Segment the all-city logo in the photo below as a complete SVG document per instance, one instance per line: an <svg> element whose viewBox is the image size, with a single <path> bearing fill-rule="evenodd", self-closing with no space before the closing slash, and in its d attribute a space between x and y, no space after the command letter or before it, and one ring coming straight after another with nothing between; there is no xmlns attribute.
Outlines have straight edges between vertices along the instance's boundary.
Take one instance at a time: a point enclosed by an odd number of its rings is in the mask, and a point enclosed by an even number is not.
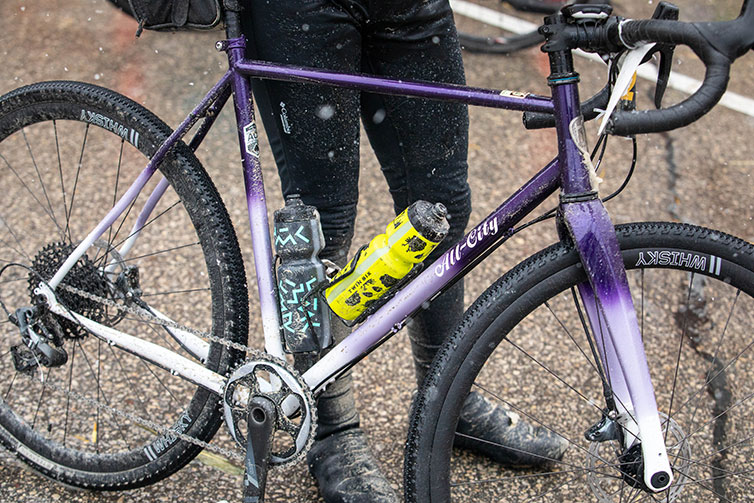
<svg viewBox="0 0 754 503"><path fill-rule="evenodd" d="M437 261L434 270L436 276L441 277L453 266L460 260L462 251L475 248L484 238L496 235L499 230L499 226L497 216L493 215L492 217L470 231L466 238L457 244Z"/></svg>
<svg viewBox="0 0 754 503"><path fill-rule="evenodd" d="M255 122L251 122L244 127L245 148L247 153L259 159L258 135L256 126Z"/></svg>

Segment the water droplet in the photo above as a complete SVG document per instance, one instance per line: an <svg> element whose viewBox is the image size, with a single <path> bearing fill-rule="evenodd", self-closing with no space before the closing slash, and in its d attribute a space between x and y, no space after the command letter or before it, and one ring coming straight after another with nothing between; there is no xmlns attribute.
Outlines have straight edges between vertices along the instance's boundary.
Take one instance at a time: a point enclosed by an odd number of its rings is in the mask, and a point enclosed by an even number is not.
<svg viewBox="0 0 754 503"><path fill-rule="evenodd" d="M433 36L432 39L431 38L433 44L439 44L440 40L441 39L437 36Z"/></svg>
<svg viewBox="0 0 754 503"><path fill-rule="evenodd" d="M101 74L97 73L94 75L94 79L96 80L100 80L101 76Z"/></svg>
<svg viewBox="0 0 754 503"><path fill-rule="evenodd" d="M305 24L302 25L302 29L304 32L308 32L310 29L310 25L305 23Z"/></svg>
<svg viewBox="0 0 754 503"><path fill-rule="evenodd" d="M374 124L379 124L384 121L384 120L386 116L386 112L384 109L380 108L374 114L372 118L372 120Z"/></svg>
<svg viewBox="0 0 754 503"><path fill-rule="evenodd" d="M334 116L335 110L333 106L328 104L324 104L326 105L321 105L317 107L316 112L317 117L323 120L328 120Z"/></svg>
<svg viewBox="0 0 754 503"><path fill-rule="evenodd" d="M331 151L327 152L329 153L327 154L329 159L333 159L335 155L335 152L331 150Z"/></svg>

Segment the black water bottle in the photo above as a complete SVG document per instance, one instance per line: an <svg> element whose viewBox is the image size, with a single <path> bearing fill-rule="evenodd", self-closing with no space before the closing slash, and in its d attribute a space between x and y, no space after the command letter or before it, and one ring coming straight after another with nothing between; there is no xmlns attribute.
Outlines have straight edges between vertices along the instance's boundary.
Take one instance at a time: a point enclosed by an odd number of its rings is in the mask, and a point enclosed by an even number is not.
<svg viewBox="0 0 754 503"><path fill-rule="evenodd" d="M318 256L324 245L324 238L318 213L315 207L304 204L298 195L292 195L286 198L284 209L274 212L274 245L281 262L277 269L277 279L283 335L286 350L291 353L299 353L317 351L330 345L330 310L317 295L306 295L326 278L324 265Z"/></svg>

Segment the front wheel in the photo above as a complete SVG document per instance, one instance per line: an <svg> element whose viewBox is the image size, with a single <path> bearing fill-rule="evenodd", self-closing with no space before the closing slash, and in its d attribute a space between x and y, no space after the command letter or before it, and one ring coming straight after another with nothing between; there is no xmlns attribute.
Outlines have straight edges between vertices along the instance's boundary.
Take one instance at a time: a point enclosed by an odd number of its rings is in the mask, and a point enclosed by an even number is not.
<svg viewBox="0 0 754 503"><path fill-rule="evenodd" d="M576 305L576 287L586 279L573 245L559 243L529 258L493 284L468 310L461 326L441 350L414 404L406 453L405 483L408 501L673 501L698 502L742 501L751 496L754 418L754 246L723 233L689 225L665 223L646 223L618 226L617 233L633 296L675 480L663 493L651 494L631 482L632 463L617 458L622 452L618 441L588 441L583 434L601 419L604 406L603 388ZM513 411L525 421L548 428L567 440L569 447L561 461L539 469L511 470L484 457L453 447L459 410L470 390Z"/></svg>

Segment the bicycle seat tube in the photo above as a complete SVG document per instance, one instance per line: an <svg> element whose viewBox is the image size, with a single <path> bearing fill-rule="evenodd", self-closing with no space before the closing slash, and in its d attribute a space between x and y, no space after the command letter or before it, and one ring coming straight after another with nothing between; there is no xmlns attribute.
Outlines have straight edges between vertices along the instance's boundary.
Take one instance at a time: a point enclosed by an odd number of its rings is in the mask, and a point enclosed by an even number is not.
<svg viewBox="0 0 754 503"><path fill-rule="evenodd" d="M627 448L640 441L644 463L644 482L651 491L661 491L671 484L672 476L661 428L655 397L629 287L613 225L604 206L599 198L598 185L587 146L583 119L581 115L578 91L579 76L573 66L571 38L561 34L574 27L559 14L546 19L547 42L543 48L549 57L551 74L548 78L554 103L561 175L560 234L571 238L575 244L588 277L588 284L579 289L615 402L618 404L619 422L622 426Z"/></svg>

